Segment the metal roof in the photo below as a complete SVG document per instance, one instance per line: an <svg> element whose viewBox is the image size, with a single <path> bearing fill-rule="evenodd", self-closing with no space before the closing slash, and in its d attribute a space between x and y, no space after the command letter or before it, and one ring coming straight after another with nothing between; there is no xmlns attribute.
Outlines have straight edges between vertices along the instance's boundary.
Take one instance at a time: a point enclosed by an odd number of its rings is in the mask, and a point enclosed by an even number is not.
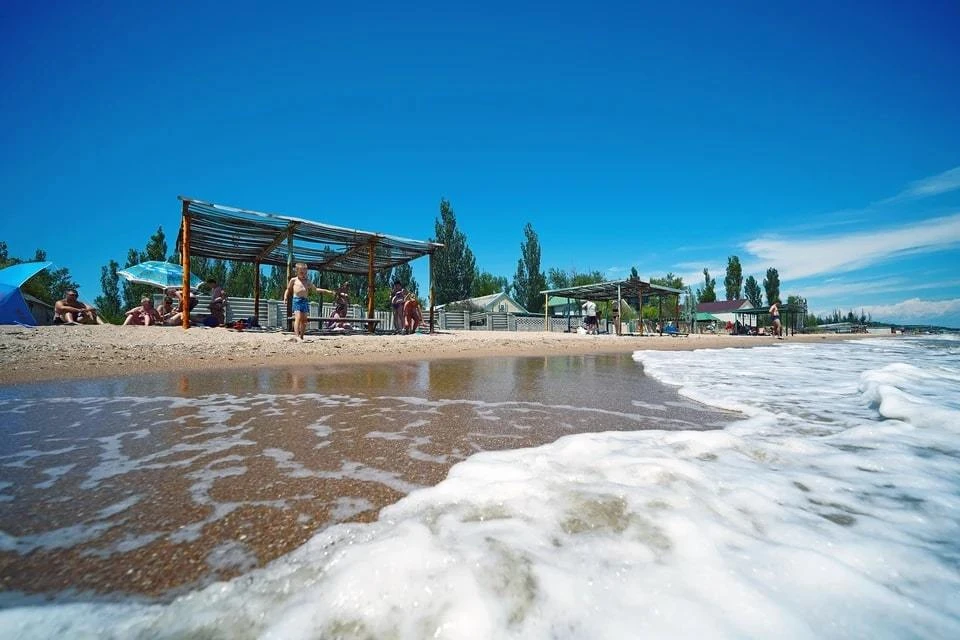
<svg viewBox="0 0 960 640"><path fill-rule="evenodd" d="M561 296L584 300L602 301L617 300L618 296L628 300L634 300L640 295L666 295L685 294L684 290L653 284L637 279L627 279L623 280L603 282L558 289L540 291L541 295Z"/></svg>
<svg viewBox="0 0 960 640"><path fill-rule="evenodd" d="M191 256L283 266L288 262L288 237L292 237L292 262L304 262L312 269L352 274L368 274L371 266L370 247L374 247L372 268L376 271L391 268L431 253L444 246L439 243L416 240L324 224L300 218L249 210L177 196L183 203L183 215L189 218L189 252ZM181 245L183 232L182 226L176 244Z"/></svg>

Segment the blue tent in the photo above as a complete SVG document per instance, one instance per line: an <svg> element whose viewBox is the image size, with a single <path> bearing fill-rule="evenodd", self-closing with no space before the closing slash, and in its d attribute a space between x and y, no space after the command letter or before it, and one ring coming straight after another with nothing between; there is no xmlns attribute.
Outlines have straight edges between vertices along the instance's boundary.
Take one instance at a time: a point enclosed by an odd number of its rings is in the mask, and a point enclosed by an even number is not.
<svg viewBox="0 0 960 640"><path fill-rule="evenodd" d="M53 262L32 262L12 265L0 270L0 324L18 324L32 326L36 326L36 321L27 305L20 288L27 281L41 271L51 266Z"/></svg>

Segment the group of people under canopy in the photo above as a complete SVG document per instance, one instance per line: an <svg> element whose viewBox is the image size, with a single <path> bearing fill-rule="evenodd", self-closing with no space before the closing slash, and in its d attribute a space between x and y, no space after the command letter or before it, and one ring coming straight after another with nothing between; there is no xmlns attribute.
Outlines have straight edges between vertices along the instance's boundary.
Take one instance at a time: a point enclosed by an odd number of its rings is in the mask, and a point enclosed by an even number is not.
<svg viewBox="0 0 960 640"><path fill-rule="evenodd" d="M343 281L335 291L319 287L308 279L308 266L304 263L297 263L295 276L289 280L284 293L284 303L291 302L294 316L294 332L299 341L304 339L309 318L310 306L309 295L314 292L321 295L330 293L334 298L334 310L331 316L332 320L327 323L327 328L333 330L346 330L350 325L338 320L347 318L349 303L349 282ZM419 301L414 293L408 292L399 279L393 279L390 302L394 313L394 325L396 333L415 333L422 322L422 310Z"/></svg>

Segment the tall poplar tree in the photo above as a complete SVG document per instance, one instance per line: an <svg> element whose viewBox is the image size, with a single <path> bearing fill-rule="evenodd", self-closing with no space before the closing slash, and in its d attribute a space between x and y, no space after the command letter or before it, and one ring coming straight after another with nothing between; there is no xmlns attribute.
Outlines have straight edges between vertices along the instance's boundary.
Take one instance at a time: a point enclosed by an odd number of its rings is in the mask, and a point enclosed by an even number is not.
<svg viewBox="0 0 960 640"><path fill-rule="evenodd" d="M529 221L524 228L525 241L521 245L521 257L518 261L517 271L513 281L513 287L517 300L528 312L537 313L543 310L544 300L540 292L546 289L546 276L540 271L541 253L538 237Z"/></svg>
<svg viewBox="0 0 960 640"><path fill-rule="evenodd" d="M780 294L780 281L777 269L770 267L766 273L766 277L763 282L763 286L767 297L767 304L770 305L779 300Z"/></svg>
<svg viewBox="0 0 960 640"><path fill-rule="evenodd" d="M743 280L741 264L738 256L729 256L724 283L726 300L735 300L740 299Z"/></svg>
<svg viewBox="0 0 960 640"><path fill-rule="evenodd" d="M697 290L697 297L698 303L711 302L716 302L716 295L715 288L716 282L715 278L711 278L708 269L704 268L703 272L704 276L704 287Z"/></svg>
<svg viewBox="0 0 960 640"><path fill-rule="evenodd" d="M753 275L751 275L746 278L744 291L746 297L754 308L760 308L762 305L762 292L759 284Z"/></svg>
<svg viewBox="0 0 960 640"><path fill-rule="evenodd" d="M475 258L468 246L465 234L457 229L456 215L446 198L440 200L440 215L435 221L435 242L443 243L444 247L436 251L433 256L434 264L434 281L436 304L444 304L469 298L476 269Z"/></svg>

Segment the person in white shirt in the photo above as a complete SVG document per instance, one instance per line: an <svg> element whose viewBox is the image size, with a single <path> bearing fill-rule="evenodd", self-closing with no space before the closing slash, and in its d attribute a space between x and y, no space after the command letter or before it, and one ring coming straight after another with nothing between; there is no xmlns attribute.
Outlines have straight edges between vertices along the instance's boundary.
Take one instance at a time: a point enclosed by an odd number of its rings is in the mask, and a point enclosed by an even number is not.
<svg viewBox="0 0 960 640"><path fill-rule="evenodd" d="M587 333L598 334L598 327L597 308L595 302L588 300L582 306L585 318L584 322Z"/></svg>

